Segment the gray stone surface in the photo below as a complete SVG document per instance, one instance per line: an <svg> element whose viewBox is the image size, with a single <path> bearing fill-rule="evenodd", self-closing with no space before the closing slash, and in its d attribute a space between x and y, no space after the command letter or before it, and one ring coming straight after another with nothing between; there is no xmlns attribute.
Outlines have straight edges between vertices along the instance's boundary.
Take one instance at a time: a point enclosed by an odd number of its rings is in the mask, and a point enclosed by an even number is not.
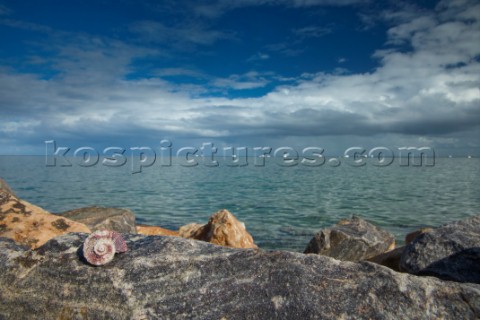
<svg viewBox="0 0 480 320"><path fill-rule="evenodd" d="M86 207L76 209L57 214L70 219L85 224L93 231L101 229L106 229L116 231L122 233L137 233L136 229L135 216L131 210L123 208L102 207L96 206Z"/></svg>
<svg viewBox="0 0 480 320"><path fill-rule="evenodd" d="M435 276L443 279L464 282L469 282L480 283L480 216L476 216L467 219L450 223L426 233L419 235L413 242L406 246L401 258L400 265L401 270L414 274Z"/></svg>
<svg viewBox="0 0 480 320"><path fill-rule="evenodd" d="M434 278L397 273L387 268L368 262L355 263L338 261L329 257L288 252L268 252L252 249L233 249L193 240L174 237L126 235L129 251L116 255L113 261L102 267L94 267L85 263L79 254L79 249L87 234L70 234L53 239L35 251L24 250L9 239L0 239L0 319L260 319L478 319L480 315L480 285L447 282Z"/></svg>
<svg viewBox="0 0 480 320"><path fill-rule="evenodd" d="M333 257L340 260L349 261L358 261L365 260L386 252L394 247L395 241L394 236L386 231L354 215L351 219L346 219L341 221L336 225L330 228L323 229L313 237L305 249L304 253L314 253Z"/></svg>
<svg viewBox="0 0 480 320"><path fill-rule="evenodd" d="M428 228L422 228L409 233L405 236L405 245L407 245L414 241L417 237L425 233L430 232L434 229L430 228L426 227Z"/></svg>
<svg viewBox="0 0 480 320"><path fill-rule="evenodd" d="M368 259L366 260L368 261L376 263L387 267L391 269L396 271L400 271L400 260L403 252L405 248L404 246L396 248L395 249Z"/></svg>

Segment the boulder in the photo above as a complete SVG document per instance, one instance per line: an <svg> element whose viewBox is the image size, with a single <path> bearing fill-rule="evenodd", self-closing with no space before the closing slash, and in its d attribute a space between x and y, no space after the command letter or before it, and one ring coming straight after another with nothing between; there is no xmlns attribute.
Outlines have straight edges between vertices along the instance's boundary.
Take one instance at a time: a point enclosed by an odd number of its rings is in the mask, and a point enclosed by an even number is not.
<svg viewBox="0 0 480 320"><path fill-rule="evenodd" d="M322 230L313 237L303 253L311 253L329 256L340 260L351 261L359 261L368 259L391 250L395 247L395 241L394 236L386 231L379 228L354 215L351 219L344 219L331 228L327 228Z"/></svg>
<svg viewBox="0 0 480 320"><path fill-rule="evenodd" d="M1 188L0 193L0 237L5 237L10 238L19 243L34 249L39 247L52 238L70 232L90 232L90 230L86 225L50 213L26 201L18 199L17 197Z"/></svg>
<svg viewBox="0 0 480 320"><path fill-rule="evenodd" d="M135 215L131 210L123 208L102 207L96 206L86 207L76 209L57 214L70 219L85 224L93 231L105 229L116 231L122 233L136 233Z"/></svg>
<svg viewBox="0 0 480 320"><path fill-rule="evenodd" d="M147 235L153 235L172 236L179 236L179 232L171 230L156 226L142 225L137 225L136 229L138 234Z"/></svg>
<svg viewBox="0 0 480 320"><path fill-rule="evenodd" d="M13 195L16 196L15 194L8 184L1 178L0 179L0 191L4 191L5 192Z"/></svg>
<svg viewBox="0 0 480 320"><path fill-rule="evenodd" d="M190 223L179 228L179 236L185 238L193 238L194 234L196 233L198 229L202 228L203 226L202 224L194 223Z"/></svg>
<svg viewBox="0 0 480 320"><path fill-rule="evenodd" d="M177 237L126 235L129 251L117 255L107 266L95 267L84 262L79 249L87 234L69 234L54 239L35 251L27 250L8 239L0 239L0 319L245 319L396 319L400 316L405 319L477 319L480 314L480 285L457 283L399 273L368 262L357 263L343 262L324 256L277 251L269 252L228 248Z"/></svg>
<svg viewBox="0 0 480 320"><path fill-rule="evenodd" d="M405 237L405 244L407 245L414 241L417 237L425 233L430 232L434 229L431 228L423 228L416 230L407 234Z"/></svg>
<svg viewBox="0 0 480 320"><path fill-rule="evenodd" d="M219 245L237 248L257 248L251 235L247 232L244 224L236 219L228 210L224 209L213 214L206 225L200 227L196 224L191 224L184 227L179 233L189 238L204 241Z"/></svg>
<svg viewBox="0 0 480 320"><path fill-rule="evenodd" d="M367 259L367 261L373 262L387 267L391 269L396 271L400 271L400 262L401 256L405 248L406 247L402 246L376 256L371 258Z"/></svg>
<svg viewBox="0 0 480 320"><path fill-rule="evenodd" d="M411 243L407 245L402 255L400 264L401 270L418 275L425 275L434 276L443 279L464 282L469 282L480 283L480 216L476 216L467 219L450 223L426 233L421 234Z"/></svg>

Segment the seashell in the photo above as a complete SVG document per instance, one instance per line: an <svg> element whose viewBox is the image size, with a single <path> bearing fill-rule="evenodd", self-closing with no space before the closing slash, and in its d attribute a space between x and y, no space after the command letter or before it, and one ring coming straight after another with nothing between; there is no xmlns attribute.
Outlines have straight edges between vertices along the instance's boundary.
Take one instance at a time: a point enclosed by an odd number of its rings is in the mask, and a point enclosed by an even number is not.
<svg viewBox="0 0 480 320"><path fill-rule="evenodd" d="M126 243L121 234L117 232L108 230L99 230L90 234L83 244L83 255L88 262L93 265L98 266L106 264L111 261L114 257L115 253L121 253L127 251L127 247Z"/></svg>

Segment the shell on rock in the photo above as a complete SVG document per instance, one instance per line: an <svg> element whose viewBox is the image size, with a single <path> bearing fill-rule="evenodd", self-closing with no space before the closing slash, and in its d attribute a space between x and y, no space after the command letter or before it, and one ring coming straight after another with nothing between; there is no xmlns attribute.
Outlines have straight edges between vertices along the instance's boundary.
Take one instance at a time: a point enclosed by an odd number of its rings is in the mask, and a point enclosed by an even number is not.
<svg viewBox="0 0 480 320"><path fill-rule="evenodd" d="M114 257L115 253L121 253L127 251L127 247L126 243L121 234L117 232L108 230L99 230L90 234L83 244L83 255L88 262L93 265L98 266L106 264L111 261Z"/></svg>

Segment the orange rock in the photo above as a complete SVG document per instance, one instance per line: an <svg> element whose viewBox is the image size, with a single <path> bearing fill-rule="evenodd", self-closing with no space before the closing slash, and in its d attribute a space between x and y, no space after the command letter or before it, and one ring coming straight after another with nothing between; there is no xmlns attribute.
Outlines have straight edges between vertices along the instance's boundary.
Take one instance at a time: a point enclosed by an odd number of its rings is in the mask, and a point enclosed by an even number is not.
<svg viewBox="0 0 480 320"><path fill-rule="evenodd" d="M224 209L217 212L210 217L208 224L201 226L197 224L190 224L181 228L179 233L185 237L204 241L219 245L237 248L257 248L251 235L247 232L244 224L236 219L228 210Z"/></svg>
<svg viewBox="0 0 480 320"><path fill-rule="evenodd" d="M11 193L2 188L0 191L0 236L10 238L21 244L26 245L33 249L37 248L52 238L71 232L80 232L89 233L90 229L83 224L64 218L54 215L28 202L19 199Z"/></svg>
<svg viewBox="0 0 480 320"><path fill-rule="evenodd" d="M0 190L2 190L15 196L15 193L13 191L5 181L1 177L0 179Z"/></svg>
<svg viewBox="0 0 480 320"><path fill-rule="evenodd" d="M203 225L196 223L192 223L188 224L179 228L179 236L185 238L193 238L195 234L198 230L199 229L203 227Z"/></svg>
<svg viewBox="0 0 480 320"><path fill-rule="evenodd" d="M172 236L179 236L179 232L171 230L156 226L142 225L137 225L136 227L137 233L144 235L153 235Z"/></svg>

